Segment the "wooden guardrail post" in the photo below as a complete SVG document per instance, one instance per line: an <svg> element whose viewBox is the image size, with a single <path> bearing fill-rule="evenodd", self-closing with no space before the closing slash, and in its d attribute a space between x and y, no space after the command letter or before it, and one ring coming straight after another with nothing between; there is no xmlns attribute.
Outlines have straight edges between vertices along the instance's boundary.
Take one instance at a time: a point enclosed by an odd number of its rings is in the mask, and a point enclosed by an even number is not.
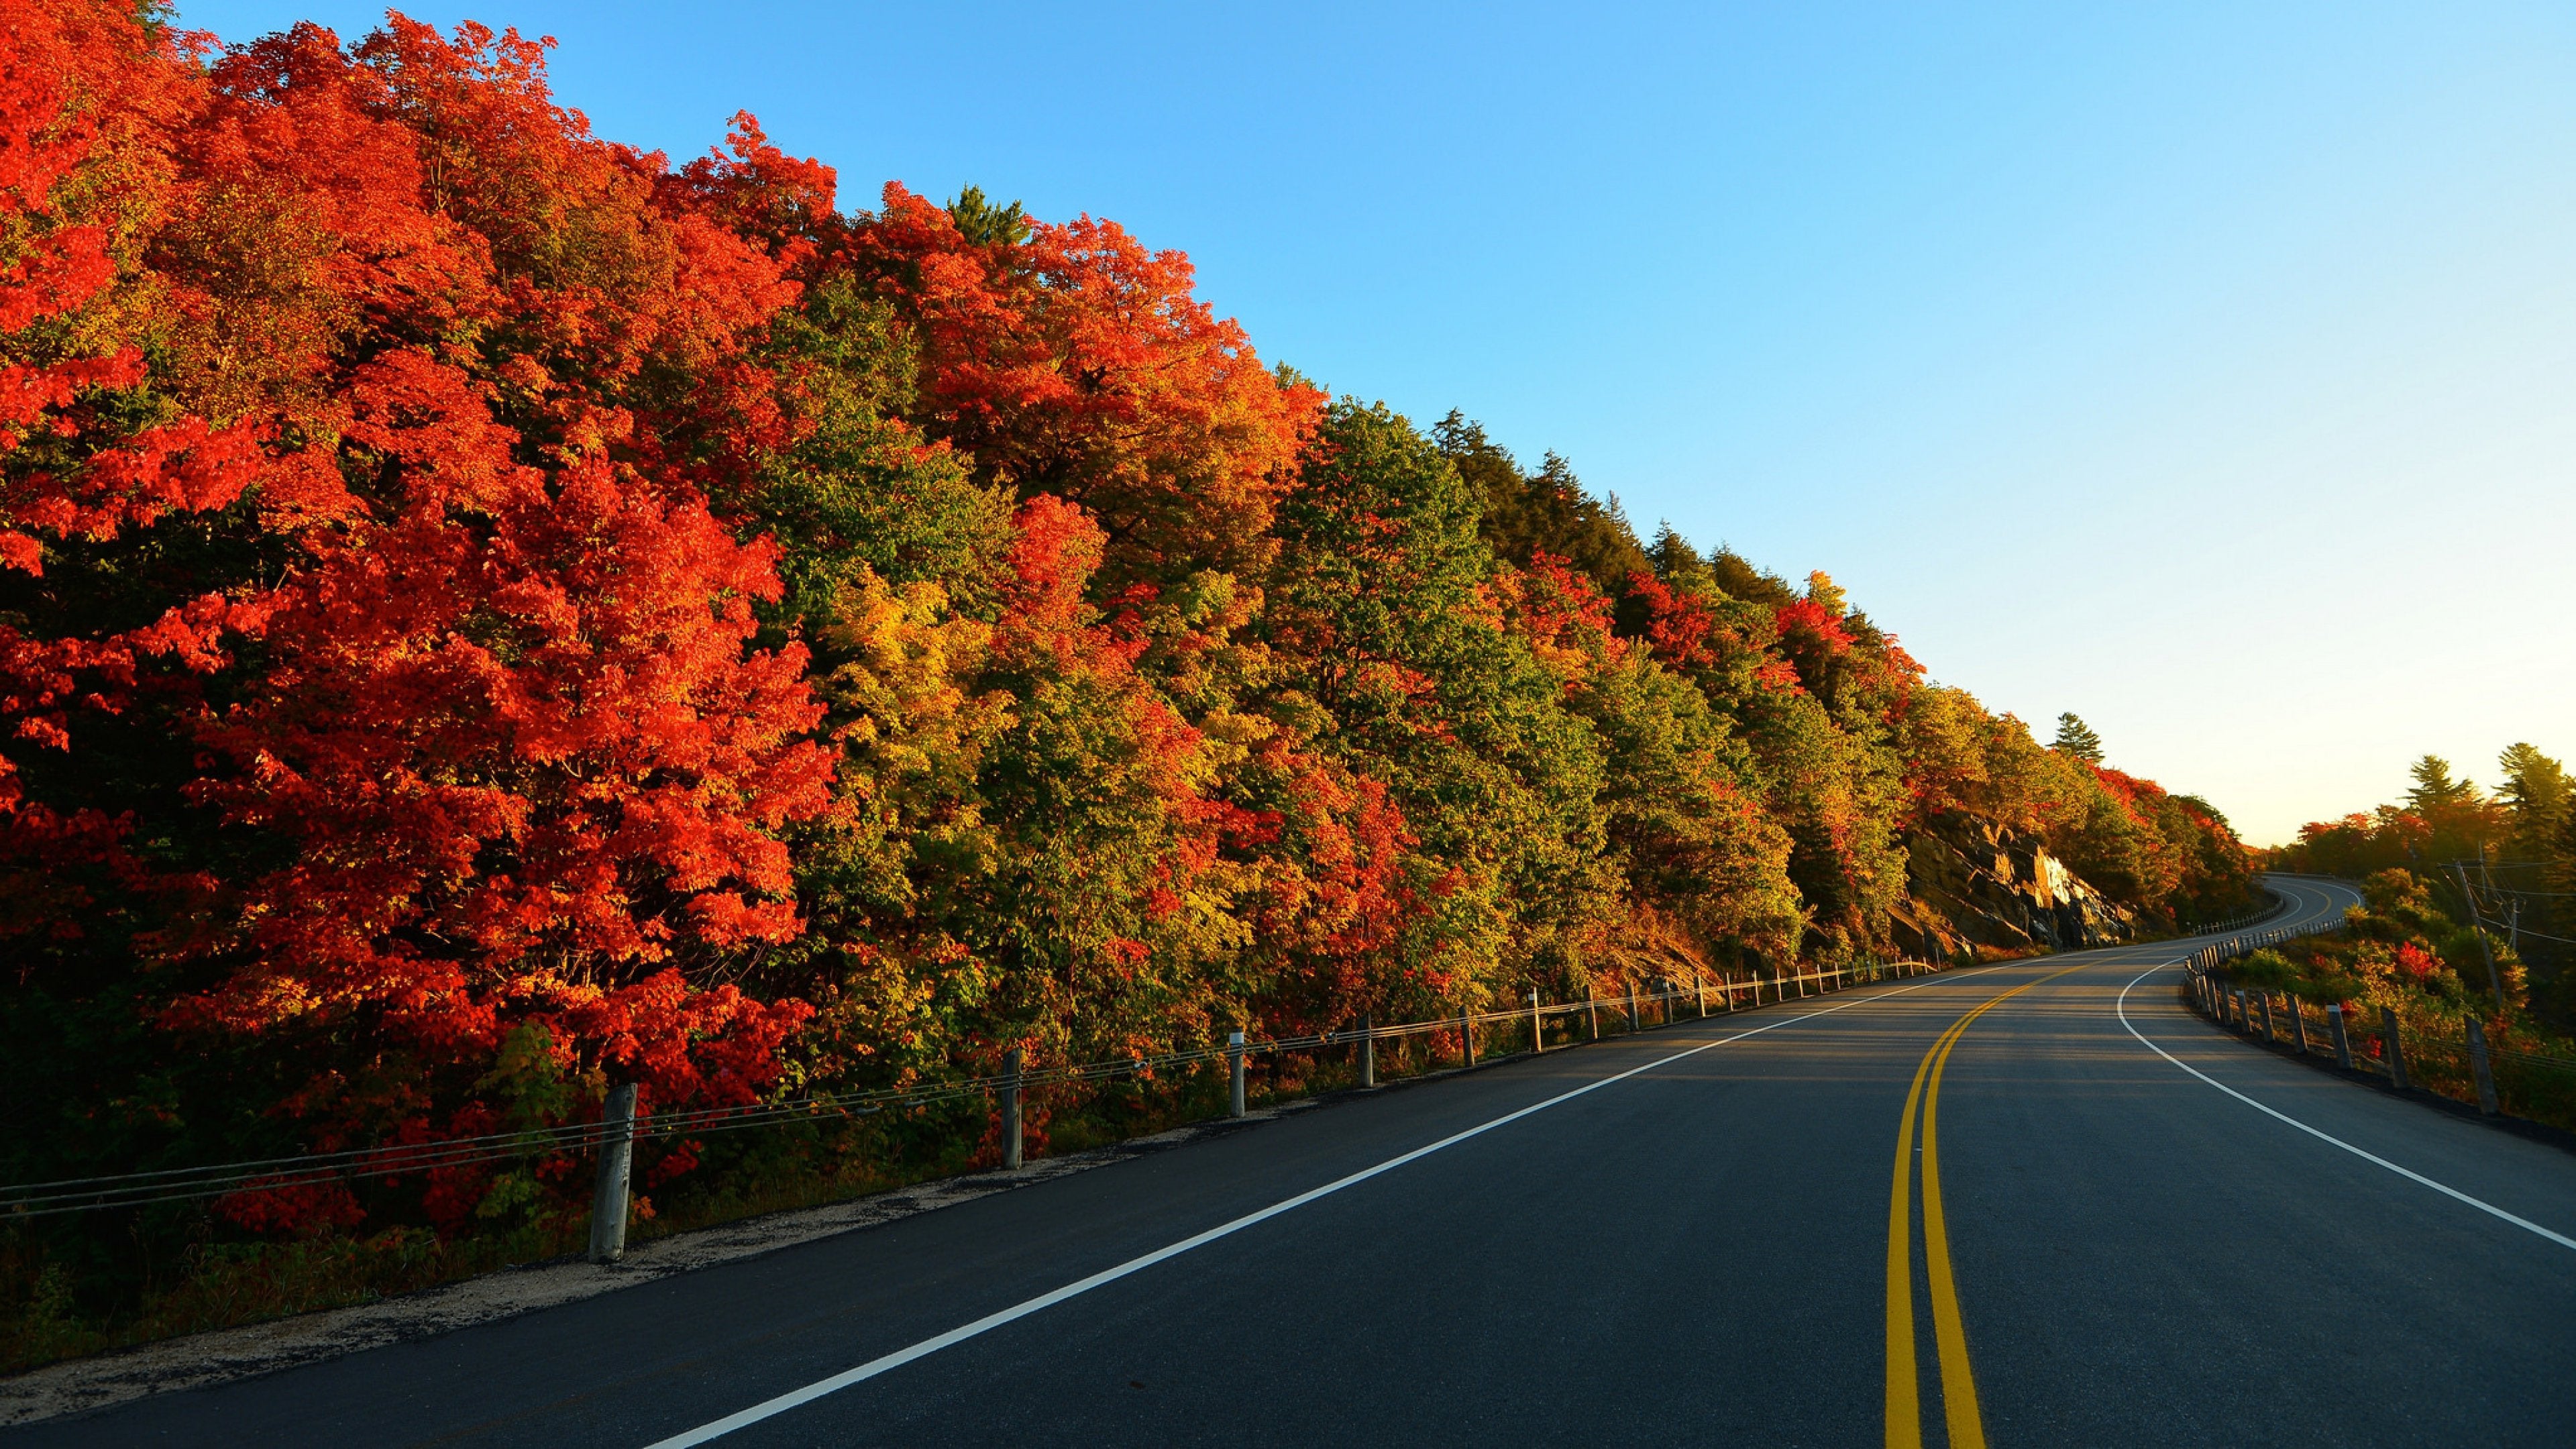
<svg viewBox="0 0 2576 1449"><path fill-rule="evenodd" d="M2338 1003L2329 1005L2327 1012L2333 1049L2338 1066L2348 1071L2354 1067L2343 1005Z"/></svg>
<svg viewBox="0 0 2576 1449"><path fill-rule="evenodd" d="M1704 976L1698 967L1694 965L1693 972L1696 998L1697 1016L1702 1019L1707 1017L1705 983Z"/></svg>
<svg viewBox="0 0 2576 1449"><path fill-rule="evenodd" d="M2465 1020L2466 1041L2481 1114L2492 1116L2499 1114L2499 1106L2483 1024L2474 1014Z"/></svg>
<svg viewBox="0 0 2576 1449"><path fill-rule="evenodd" d="M1472 1066L1476 1063L1477 1052L1473 1029L1473 1023L1470 1011L1462 1007L1459 1018L1459 1024L1462 1046L1462 1065Z"/></svg>
<svg viewBox="0 0 2576 1449"><path fill-rule="evenodd" d="M2266 1045L2273 1044L2277 1041L2269 990L2264 990L2257 993L2259 999L2262 1037Z"/></svg>
<svg viewBox="0 0 2576 1449"><path fill-rule="evenodd" d="M1246 1069L1245 1032L1234 1031L1229 1034L1227 1049L1230 1081L1229 1116L1240 1119L1246 1115Z"/></svg>
<svg viewBox="0 0 2576 1449"><path fill-rule="evenodd" d="M1540 992L1534 987L1530 992L1532 1035L1532 1051L1534 1055L1544 1052L1544 1041L1543 1020L1540 1008Z"/></svg>
<svg viewBox="0 0 2576 1449"><path fill-rule="evenodd" d="M1023 1165L1022 1084L1024 1058L1022 1049L1016 1047L1005 1053L1005 1083L1002 1095L1001 1143L1005 1170L1017 1170Z"/></svg>
<svg viewBox="0 0 2576 1449"><path fill-rule="evenodd" d="M2410 1083L2405 1062L2398 1018L2393 1008L2383 1006L2382 1011L2382 1028L2383 1048L2389 1068L2392 1085L2399 1090L2408 1090Z"/></svg>
<svg viewBox="0 0 2576 1449"><path fill-rule="evenodd" d="M2297 996L2285 994L2285 1001L2292 1020L2293 1039L2296 1050L2304 1057L2310 1050L2303 1009Z"/></svg>
<svg viewBox="0 0 2576 1449"><path fill-rule="evenodd" d="M1636 984L1632 976L1627 983L1626 1006L1625 1008L1629 1032L1635 1033L1641 1030Z"/></svg>
<svg viewBox="0 0 2576 1449"><path fill-rule="evenodd" d="M1373 1089L1376 1085L1375 1048L1371 1014L1364 1012L1360 1019L1360 1028L1362 1035L1360 1059L1360 1086Z"/></svg>
<svg viewBox="0 0 2576 1449"><path fill-rule="evenodd" d="M602 1264L616 1262L623 1256L627 1226L634 1122L638 1087L631 1082L611 1086L605 1102L589 1246L589 1261Z"/></svg>

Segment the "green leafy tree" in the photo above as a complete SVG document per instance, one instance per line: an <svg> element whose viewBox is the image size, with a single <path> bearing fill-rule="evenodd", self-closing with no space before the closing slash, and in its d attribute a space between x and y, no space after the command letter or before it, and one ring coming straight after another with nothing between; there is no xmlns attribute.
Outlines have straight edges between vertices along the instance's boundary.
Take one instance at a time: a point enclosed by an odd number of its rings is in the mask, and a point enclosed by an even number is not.
<svg viewBox="0 0 2576 1449"><path fill-rule="evenodd" d="M771 326L772 357L784 376L786 424L778 445L762 452L743 510L749 524L778 543L784 593L773 613L818 639L835 625L837 601L866 595L870 578L894 585L936 584L948 602L989 619L998 604L996 587L1011 534L1012 499L1007 489L976 481L960 454L929 441L899 417L911 398L915 359L888 306L840 275L809 289L797 310L784 313Z"/></svg>
<svg viewBox="0 0 2576 1449"><path fill-rule="evenodd" d="M1603 750L1589 725L1564 707L1562 685L1503 622L1492 598L1501 567L1479 533L1479 502L1456 468L1400 415L1343 401L1332 408L1277 519L1282 555L1267 591L1266 642L1296 663L1279 696L1280 709L1319 708L1332 722L1323 739L1356 770L1385 782L1417 839L1408 874L1427 908L1406 939L1404 977L1414 1005L1482 1001L1539 972L1579 970L1568 958L1613 900L1604 862Z"/></svg>

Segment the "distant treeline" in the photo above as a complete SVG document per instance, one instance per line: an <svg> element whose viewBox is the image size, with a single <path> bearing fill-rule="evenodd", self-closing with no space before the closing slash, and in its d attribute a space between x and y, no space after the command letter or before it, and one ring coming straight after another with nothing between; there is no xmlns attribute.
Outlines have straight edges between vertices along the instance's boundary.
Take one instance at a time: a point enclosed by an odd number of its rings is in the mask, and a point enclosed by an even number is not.
<svg viewBox="0 0 2576 1449"><path fill-rule="evenodd" d="M0 940L0 1067L12 1108L0 1168L13 1181L510 1131L592 1115L609 1080L641 1082L647 1111L994 1068L1007 1049L1080 1060L1544 995L1564 1000L1641 978L1891 954L1912 834L1970 821L2033 837L2150 925L2243 903L2246 856L2216 810L2109 768L2078 723L2051 749L1925 671L1821 573L1795 584L1664 531L1646 545L1555 456L1530 471L1456 413L1429 429L1271 365L1193 293L1190 263L1096 218L1046 223L970 190L943 207L890 183L873 210L844 210L831 168L782 153L743 115L723 150L683 164L600 139L548 97L541 45L468 25L447 36L397 17L353 46L314 26L227 48L124 0L18 4L0 82ZM578 1216L578 1163L239 1197L103 1232L12 1239L20 1304L138 1283L242 1244L408 1229L450 1237ZM714 1160L687 1144L645 1165L648 1194Z"/></svg>
<svg viewBox="0 0 2576 1449"><path fill-rule="evenodd" d="M2449 946L2437 953L2472 994L2488 984L2483 958L2463 963L2481 933L2501 956L2518 1005L2524 999L2561 1032L2576 1022L2576 900L2576 789L2561 761L2525 742L2505 748L2498 760L2499 784L2492 793L2455 774L2449 761L2426 754L2409 767L2413 783L2403 800L2303 827L2296 842L2264 853L2269 867L2361 879L2402 870L2413 884L2386 886L2389 892L2411 891L2423 907L2450 924Z"/></svg>

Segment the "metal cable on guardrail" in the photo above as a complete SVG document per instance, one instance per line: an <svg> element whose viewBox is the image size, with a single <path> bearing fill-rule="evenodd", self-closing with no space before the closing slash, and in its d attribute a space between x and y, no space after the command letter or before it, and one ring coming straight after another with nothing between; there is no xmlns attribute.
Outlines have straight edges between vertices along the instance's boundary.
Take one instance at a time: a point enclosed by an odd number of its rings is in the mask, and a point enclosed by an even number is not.
<svg viewBox="0 0 2576 1449"><path fill-rule="evenodd" d="M1668 1024L1678 1003L1694 999L1705 1016L1713 999L1721 1011L1736 1011L1739 997L1758 1007L1767 990L1776 1001L1839 990L1859 980L1918 974L1939 968L1905 960L1768 977L1700 979L1616 998L1525 1005L1387 1025L1374 1025L1073 1063L903 1087L810 1095L772 1103L662 1111L627 1121L599 1120L508 1132L208 1165L0 1186L0 1221L118 1208L134 1208L343 1182L380 1179L607 1148L622 1151L638 1141L698 1136L795 1121L845 1119L974 1099L1011 1098L1030 1089L1133 1078L1218 1062L1230 1063L1238 1082L1246 1058L1358 1045L1372 1057L1375 1044L1438 1033L1460 1032L1470 1061L1476 1029L1527 1023L1542 1050L1546 1019L1582 1013L1599 1039L1601 1010L1626 1015L1634 1030L1643 1012L1654 1009Z"/></svg>

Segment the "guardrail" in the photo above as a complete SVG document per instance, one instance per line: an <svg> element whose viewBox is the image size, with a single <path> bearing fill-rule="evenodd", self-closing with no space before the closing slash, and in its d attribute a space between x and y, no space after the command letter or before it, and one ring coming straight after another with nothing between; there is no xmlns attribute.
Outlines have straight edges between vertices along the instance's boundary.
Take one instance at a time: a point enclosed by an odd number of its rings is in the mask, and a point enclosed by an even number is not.
<svg viewBox="0 0 2576 1449"><path fill-rule="evenodd" d="M2271 1046L2285 1047L2303 1059L2325 1058L2344 1070L2379 1077L2401 1092L2415 1087L2475 1105L2484 1116L2506 1115L2576 1127L2576 1058L2490 1045L2484 1021L2472 1013L2461 1020L2455 1034L2436 1034L2404 1022L2393 1006L2381 1005L2377 1024L2350 1020L2343 1003L2316 1006L2286 992L2277 993L2235 984L2225 963L2282 940L2340 928L2338 921L2271 932L2212 945L2190 959L2182 993L2187 1006L2220 1026Z"/></svg>
<svg viewBox="0 0 2576 1449"><path fill-rule="evenodd" d="M1348 1029L1254 1040L1237 1031L1222 1045L1088 1062L1024 1068L1019 1050L1007 1053L1004 1072L913 1086L808 1096L770 1104L664 1111L638 1117L634 1086L612 1087L599 1120L515 1132L201 1166L0 1186L0 1223L62 1214L130 1208L393 1177L572 1153L598 1153L589 1256L611 1262L623 1253L632 1149L637 1142L800 1122L840 1120L982 1098L999 1111L1005 1169L1023 1165L1022 1097L1032 1088L1138 1079L1223 1061L1228 1066L1230 1116L1246 1115L1246 1068L1251 1059L1298 1052L1353 1048L1362 1087L1375 1086L1378 1044L1455 1033L1459 1067L1479 1061L1478 1037L1525 1037L1527 1051L1540 1052L1602 1039L1602 1013L1611 1013L1613 1031L1670 1023L1685 1001L1703 1018L1774 1003L1945 969L1910 959L1778 976L1659 978L1658 989L1617 997L1525 1004L1380 1026L1365 1018ZM1549 1046L1551 1022L1561 1040Z"/></svg>
<svg viewBox="0 0 2576 1449"><path fill-rule="evenodd" d="M2194 923L2182 928L2180 933L2186 937L2227 933L2253 926L2277 916L2292 905L2288 898L2271 890L2268 885L2262 887L2271 899L2270 904L2217 921ZM2292 872L2271 871L2261 873L2263 877L2334 883L2340 884L2337 878ZM2340 926L2339 919L2333 926L2322 926L2314 929L2334 929Z"/></svg>
<svg viewBox="0 0 2576 1449"><path fill-rule="evenodd" d="M2276 896L2272 905L2213 922L2191 924L2182 930L2184 936L2207 935L2233 931L2249 926L2276 915L2287 906L2286 899Z"/></svg>

